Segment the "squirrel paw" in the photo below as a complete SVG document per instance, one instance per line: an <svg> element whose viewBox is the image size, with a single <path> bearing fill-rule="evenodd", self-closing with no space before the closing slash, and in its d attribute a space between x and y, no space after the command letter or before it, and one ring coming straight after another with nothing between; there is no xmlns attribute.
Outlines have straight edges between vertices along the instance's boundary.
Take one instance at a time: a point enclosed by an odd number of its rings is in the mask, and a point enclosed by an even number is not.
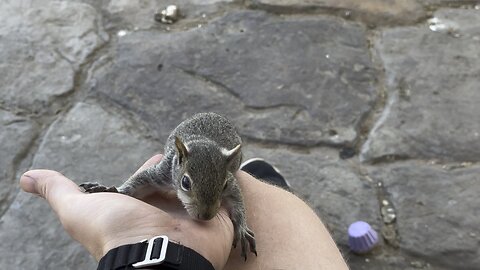
<svg viewBox="0 0 480 270"><path fill-rule="evenodd" d="M244 226L246 227L240 227L238 231L234 236L233 245L232 243L233 248L236 248L236 244L240 239L241 249L241 255L244 259L246 262L247 258L247 240L251 252L258 256L257 253L256 248L256 244L253 231L251 231L248 227Z"/></svg>
<svg viewBox="0 0 480 270"><path fill-rule="evenodd" d="M111 192L118 193L118 191L116 187L115 186L107 187L96 182L95 183L91 182L87 182L79 185L81 187L85 190L86 193L108 192Z"/></svg>

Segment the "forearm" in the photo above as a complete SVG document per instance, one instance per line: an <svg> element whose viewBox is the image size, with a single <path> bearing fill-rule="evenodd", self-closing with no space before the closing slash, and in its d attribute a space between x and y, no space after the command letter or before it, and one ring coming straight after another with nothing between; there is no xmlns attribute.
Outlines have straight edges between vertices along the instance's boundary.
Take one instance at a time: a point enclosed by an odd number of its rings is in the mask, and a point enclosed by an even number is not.
<svg viewBox="0 0 480 270"><path fill-rule="evenodd" d="M244 196L247 212L247 222L255 233L257 244L258 257L250 256L246 263L240 258L238 249L233 250L225 269L229 270L242 269L343 269L348 268L333 240L323 224L314 212L299 198L288 192L256 180L244 172L237 174Z"/></svg>

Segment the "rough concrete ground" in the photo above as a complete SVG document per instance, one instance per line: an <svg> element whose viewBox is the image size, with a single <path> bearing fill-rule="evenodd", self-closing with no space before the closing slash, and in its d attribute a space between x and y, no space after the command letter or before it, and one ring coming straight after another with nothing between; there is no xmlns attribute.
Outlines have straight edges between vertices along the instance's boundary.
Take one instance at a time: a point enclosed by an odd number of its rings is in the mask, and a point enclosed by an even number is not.
<svg viewBox="0 0 480 270"><path fill-rule="evenodd" d="M82 248L65 234L53 213L42 200L19 191L17 180L28 168L47 168L57 170L78 182L97 178L109 184L120 184L146 159L161 149L168 133L183 119L196 112L215 111L228 116L237 124L246 143L245 158L260 156L269 160L284 173L297 193L313 207L329 227L352 269L476 269L480 263L480 183L480 1L416 0L340 0L254 0L250 1L220 0L184 0L176 2L183 14L182 19L171 26L153 21L154 12L171 3L166 1L91 1L5 0L0 2L0 244L0 269L95 269L95 263ZM366 220L384 236L380 246L369 255L359 256L348 252L346 229L355 220ZM395 221L388 216L387 207L397 215Z"/></svg>

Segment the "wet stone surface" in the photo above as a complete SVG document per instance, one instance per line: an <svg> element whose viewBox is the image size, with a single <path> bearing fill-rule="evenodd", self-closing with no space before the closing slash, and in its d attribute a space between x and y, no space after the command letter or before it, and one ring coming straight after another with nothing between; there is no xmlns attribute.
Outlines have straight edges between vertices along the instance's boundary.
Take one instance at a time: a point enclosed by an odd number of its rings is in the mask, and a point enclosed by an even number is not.
<svg viewBox="0 0 480 270"><path fill-rule="evenodd" d="M34 159L32 167L37 168L47 167L58 171L79 182L94 180L100 177L108 185L112 185L122 183L141 165L142 159L146 159L152 155L161 152L164 146L147 140L132 130L132 123L112 111L107 111L97 104L77 103L65 118L59 119L50 127ZM82 156L82 166L77 166L76 156ZM102 162L109 166L99 166ZM74 156L68 152L76 153ZM130 164L126 169L125 164Z"/></svg>
<svg viewBox="0 0 480 270"><path fill-rule="evenodd" d="M423 1L413 0L394 0L390 1L376 0L366 0L362 1L348 0L343 1L329 0L252 0L252 6L261 8L275 12L285 13L294 12L310 12L333 13L348 19L358 19L363 21L370 25L399 24L412 23L424 17L427 13L422 6Z"/></svg>
<svg viewBox="0 0 480 270"><path fill-rule="evenodd" d="M65 231L52 210L44 200L36 196L23 192L19 192L14 201L0 220L0 238L3 244L0 247L0 251L2 255L0 259L0 267L3 269L30 269L34 270L49 269L95 269L97 265L93 259L80 244L71 239ZM28 256L18 256L27 252Z"/></svg>
<svg viewBox="0 0 480 270"><path fill-rule="evenodd" d="M32 168L47 168L56 170L78 183L95 180L110 185L118 185L128 178L149 157L160 150L161 146L130 131L131 123L116 114L106 111L96 104L79 103L62 119L57 120L49 129L34 158ZM0 220L0 241L9 245L0 245L0 269L8 269L13 265L15 269L95 269L96 263L80 245L72 240L63 230L54 213L42 199L20 191L9 209ZM27 252L30 256L17 256ZM20 230L17 228L29 228Z"/></svg>
<svg viewBox="0 0 480 270"><path fill-rule="evenodd" d="M480 142L480 110L478 103L480 96L478 89L478 75L480 71L480 52L477 45L480 41L480 12L476 10L440 10L430 22L417 27L394 28L383 31L375 42L375 46L385 64L388 95L387 104L380 119L376 124L362 150L361 157L365 160L374 160L390 155L404 158L437 159L452 161L478 161L480 157L480 147L475 147Z"/></svg>
<svg viewBox="0 0 480 270"><path fill-rule="evenodd" d="M0 138L0 216L7 209L18 190L16 183L16 171L18 169L18 163L25 154L37 133L37 128L35 123L25 118L16 116L13 114L0 109L0 128L1 126ZM22 136L18 137L19 133Z"/></svg>
<svg viewBox="0 0 480 270"><path fill-rule="evenodd" d="M67 95L74 90L74 77L80 66L93 51L104 43L108 36L103 32L98 12L90 6L82 3L59 2L44 0L40 1L1 1L0 6L0 75L0 105L16 111L34 113L57 113L65 103L59 97Z"/></svg>
<svg viewBox="0 0 480 270"><path fill-rule="evenodd" d="M112 62L104 65L93 74L94 89L106 95L128 109L132 109L146 122L154 128L160 138L166 138L171 129L184 118L196 112L207 110L222 112L237 122L242 135L258 140L303 145L312 145L321 143L340 144L353 141L356 137L356 126L371 108L376 97L374 86L375 76L371 61L368 56L367 44L362 26L326 17L282 18L261 12L233 12L203 27L182 32L168 34L148 32L131 33L119 39L114 51ZM168 116L160 121L159 114Z"/></svg>
<svg viewBox="0 0 480 270"><path fill-rule="evenodd" d="M323 1L263 0L241 1L228 0L136 1L93 1L7 0L0 2L0 246L0 269L96 269L94 260L64 232L53 212L43 200L19 191L17 179L27 168L45 168L57 170L77 182L99 180L110 185L121 183L152 155L161 151L166 137L179 122L197 112L214 111L229 116L238 127L244 140L245 158L261 157L273 163L291 183L295 193L311 206L327 225L352 269L477 269L479 262L479 181L480 136L478 79L480 72L480 5L478 1L410 0ZM367 220L384 238L371 254L358 255L350 252L347 245L347 227L355 220ZM182 14L174 24L158 23L153 14L171 4L176 4ZM396 219L386 219L381 207L384 197L392 204ZM384 185L382 191L375 186L380 180Z"/></svg>
<svg viewBox="0 0 480 270"><path fill-rule="evenodd" d="M479 180L480 170L478 166L448 170L438 166L427 165L413 162L407 162L384 167L380 169L374 169L371 173L371 177L376 180L381 178L384 182L398 213L397 221L400 238L400 248L418 257L426 258L432 266L443 266L449 269L474 269L479 263L479 251L478 247L480 232L479 208L480 202L478 195L480 191Z"/></svg>
<svg viewBox="0 0 480 270"><path fill-rule="evenodd" d="M464 0L460 1L450 0L365 0L361 1L351 0L344 0L340 1L332 0L253 0L249 3L252 8L263 9L271 12L283 14L300 13L307 13L332 14L350 20L356 20L361 21L370 27L376 27L396 25L407 25L417 23L430 17L433 10L440 7L457 7L473 9L478 8L479 0Z"/></svg>

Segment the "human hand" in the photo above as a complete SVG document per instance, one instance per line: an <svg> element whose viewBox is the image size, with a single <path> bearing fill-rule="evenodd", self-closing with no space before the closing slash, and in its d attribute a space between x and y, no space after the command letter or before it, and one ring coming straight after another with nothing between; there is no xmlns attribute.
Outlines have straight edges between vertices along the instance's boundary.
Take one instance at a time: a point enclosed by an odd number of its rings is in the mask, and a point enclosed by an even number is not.
<svg viewBox="0 0 480 270"><path fill-rule="evenodd" d="M75 183L56 171L44 170L32 170L23 174L20 180L20 185L24 191L38 195L46 200L55 212L65 229L72 237L83 245L98 261L110 250L121 245L130 244L159 235L167 235L170 239L194 250L210 261L216 270L223 269L229 256L233 239L233 226L225 210L221 210L216 217L209 221L196 221L191 218L176 198L169 198L163 195L155 194L148 197L143 201L117 193L102 193L84 194ZM163 156L157 155L147 161L136 173L159 162Z"/></svg>

